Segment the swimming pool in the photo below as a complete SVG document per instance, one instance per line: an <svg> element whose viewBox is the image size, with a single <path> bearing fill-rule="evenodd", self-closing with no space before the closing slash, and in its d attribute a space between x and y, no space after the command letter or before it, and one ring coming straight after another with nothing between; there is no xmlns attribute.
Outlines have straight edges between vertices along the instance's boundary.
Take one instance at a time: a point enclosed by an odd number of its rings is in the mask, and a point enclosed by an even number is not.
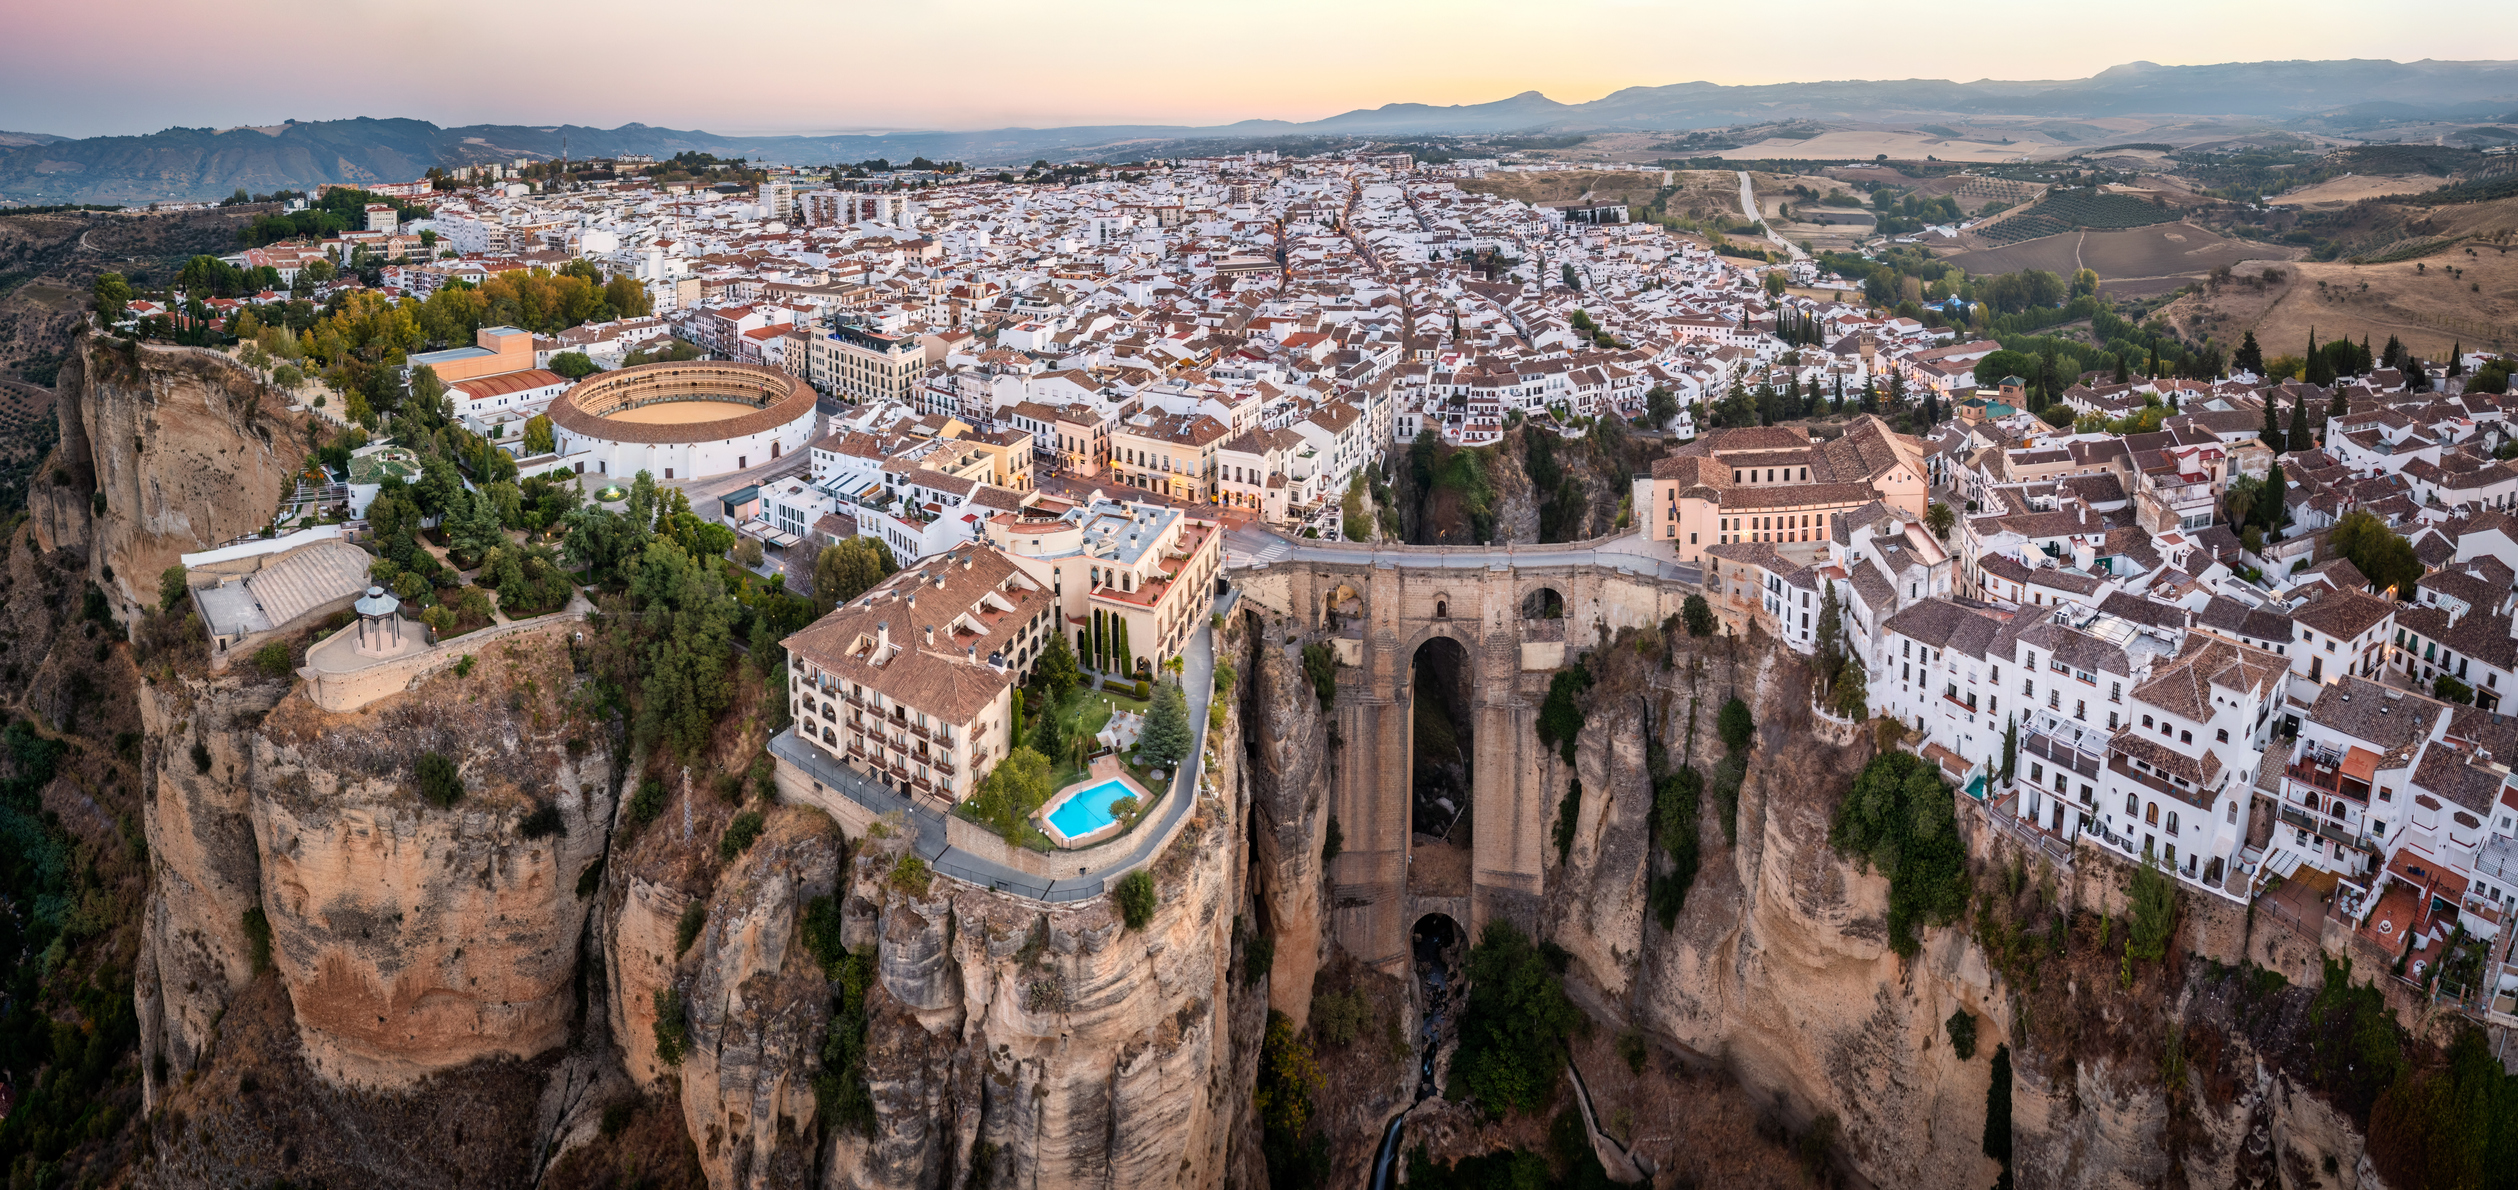
<svg viewBox="0 0 2518 1190"><path fill-rule="evenodd" d="M1134 796L1132 789L1119 779L1111 779L1076 793L1066 799L1062 805L1049 816L1049 822L1069 840L1084 837L1113 825L1116 821L1110 810L1111 804L1121 799Z"/></svg>

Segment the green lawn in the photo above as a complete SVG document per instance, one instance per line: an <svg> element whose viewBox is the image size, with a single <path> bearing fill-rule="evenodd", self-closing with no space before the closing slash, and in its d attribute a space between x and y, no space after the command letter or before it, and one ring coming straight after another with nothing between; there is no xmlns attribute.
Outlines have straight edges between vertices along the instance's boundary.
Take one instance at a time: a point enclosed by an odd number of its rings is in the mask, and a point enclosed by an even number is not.
<svg viewBox="0 0 2518 1190"><path fill-rule="evenodd" d="M1102 691L1088 691L1080 688L1071 692L1057 710L1068 739L1089 739L1105 727L1115 710L1126 710L1143 715L1151 703ZM1054 793L1089 777L1089 770L1075 763L1071 756L1055 758L1051 786Z"/></svg>

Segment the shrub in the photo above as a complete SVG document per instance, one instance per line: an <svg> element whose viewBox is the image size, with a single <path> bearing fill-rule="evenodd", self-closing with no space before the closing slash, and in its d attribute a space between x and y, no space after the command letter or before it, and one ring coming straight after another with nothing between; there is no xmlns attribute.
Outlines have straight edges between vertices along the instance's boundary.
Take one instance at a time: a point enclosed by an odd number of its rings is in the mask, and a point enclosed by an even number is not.
<svg viewBox="0 0 2518 1190"><path fill-rule="evenodd" d="M1998 1045L1992 1060L1992 1078L1989 1086L1982 1149L1985 1154L2000 1163L2003 1168L2003 1180L2007 1182L2010 1176L2013 1146L2012 1127L2012 1067L2007 1045Z"/></svg>
<svg viewBox="0 0 2518 1190"><path fill-rule="evenodd" d="M287 676L292 669L290 648L285 641L272 640L259 647L252 656L252 660L257 669L266 677L279 678Z"/></svg>
<svg viewBox="0 0 2518 1190"><path fill-rule="evenodd" d="M1124 875L1117 884L1114 894L1126 927L1131 930L1140 930L1149 922L1157 906L1157 895L1152 875L1140 868Z"/></svg>
<svg viewBox="0 0 2518 1190"><path fill-rule="evenodd" d="M1954 1053L1962 1060L1972 1059L1976 1047L1977 1023L1973 1015L1963 1008L1959 1008L1946 1020L1945 1025Z"/></svg>
<svg viewBox="0 0 2518 1190"><path fill-rule="evenodd" d="M1585 724L1585 716L1575 699L1591 686L1592 676L1587 668L1578 665L1559 670L1551 679L1549 689L1536 718L1536 731L1541 742L1556 747L1566 765L1575 763L1578 738Z"/></svg>
<svg viewBox="0 0 2518 1190"><path fill-rule="evenodd" d="M582 869L576 883L576 897L584 901L600 888L604 867L603 857L597 857Z"/></svg>
<svg viewBox="0 0 2518 1190"><path fill-rule="evenodd" d="M834 1126L870 1136L876 1116L864 1067L867 1026L866 994L875 977L871 955L845 955L828 967L837 992L821 1055L823 1070L812 1082L818 1108Z"/></svg>
<svg viewBox="0 0 2518 1190"><path fill-rule="evenodd" d="M1338 666L1334 649L1323 642L1303 645L1302 660L1304 672L1311 680L1321 710L1325 712L1333 707L1336 693L1335 672Z"/></svg>
<svg viewBox="0 0 2518 1190"><path fill-rule="evenodd" d="M2152 862L2146 862L2133 873L2131 895L2133 914L2128 924L2126 953L2129 958L2155 962L2164 961L2174 927L2177 893L2174 880Z"/></svg>
<svg viewBox="0 0 2518 1190"><path fill-rule="evenodd" d="M554 802L538 801L534 809L519 822L520 834L527 839L537 839L566 834L566 826L559 809Z"/></svg>
<svg viewBox="0 0 2518 1190"><path fill-rule="evenodd" d="M468 677L475 667L476 662L474 655L466 654L459 658L453 669L454 674L459 678Z"/></svg>
<svg viewBox="0 0 2518 1190"><path fill-rule="evenodd" d="M1342 1048L1353 1044L1373 1015L1371 1003L1360 988L1345 993L1327 992L1315 994L1310 1019L1318 1040L1329 1045Z"/></svg>
<svg viewBox="0 0 2518 1190"><path fill-rule="evenodd" d="M664 988L653 993L657 1016L653 1027L657 1060L669 1067L679 1067L686 1051L688 1042L688 1026L684 1016L683 1000L678 988Z"/></svg>
<svg viewBox="0 0 2518 1190"><path fill-rule="evenodd" d="M454 763L441 753L430 751L422 754L417 761L417 777L420 795L430 803L442 809L450 807L462 798L465 791Z"/></svg>
<svg viewBox="0 0 2518 1190"><path fill-rule="evenodd" d="M730 862L749 848L761 834L765 824L764 816L759 811L745 811L735 816L721 837L718 852L721 862Z"/></svg>
<svg viewBox="0 0 2518 1190"><path fill-rule="evenodd" d="M748 774L753 786L755 795L761 801L774 803L777 799L776 776L776 761L765 752L752 763Z"/></svg>
<svg viewBox="0 0 2518 1190"><path fill-rule="evenodd" d="M928 895L932 884L932 871L924 859L911 852L905 852L896 860L890 878L895 887L912 896L921 897Z"/></svg>
<svg viewBox="0 0 2518 1190"><path fill-rule="evenodd" d="M269 970L273 967L273 932L264 909L258 905L243 911L241 925L249 946L251 969L256 975Z"/></svg>
<svg viewBox="0 0 2518 1190"><path fill-rule="evenodd" d="M695 897L687 903L677 922L675 937L675 953L677 960L687 952L705 927L707 916L707 904L705 899Z"/></svg>
<svg viewBox="0 0 2518 1190"><path fill-rule="evenodd" d="M638 1102L634 1099L620 1099L606 1105L600 1116L599 1131L604 1138L609 1139L617 1136L627 1128L636 1113Z"/></svg>
<svg viewBox="0 0 2518 1190"><path fill-rule="evenodd" d="M1321 861L1325 865L1336 859L1343 849L1343 835L1339 820L1333 815L1328 818Z"/></svg>
<svg viewBox="0 0 2518 1190"><path fill-rule="evenodd" d="M848 957L842 938L843 923L834 894L825 894L808 900L803 916L800 937L806 947L829 977L837 977L840 963Z"/></svg>
<svg viewBox="0 0 2518 1190"><path fill-rule="evenodd" d="M1253 936L1245 942L1243 960L1243 977L1245 985L1254 986L1269 976L1273 968L1274 941L1272 936Z"/></svg>
<svg viewBox="0 0 2518 1190"><path fill-rule="evenodd" d="M667 788L660 778L650 776L641 781L628 806L629 814L634 823L643 825L653 821L663 811L667 798Z"/></svg>
<svg viewBox="0 0 2518 1190"><path fill-rule="evenodd" d="M189 747L189 756L198 774L206 774L210 771L212 760L211 753L204 742L196 741Z"/></svg>
<svg viewBox="0 0 2518 1190"><path fill-rule="evenodd" d="M1741 698L1734 696L1725 703L1718 715L1717 732L1727 750L1738 753L1750 747L1754 732L1754 724L1749 707Z"/></svg>
<svg viewBox="0 0 2518 1190"><path fill-rule="evenodd" d="M1644 1070L1649 1054L1649 1048L1644 1035L1638 1028L1629 1027L1618 1038L1618 1053L1631 1072L1639 1074Z"/></svg>

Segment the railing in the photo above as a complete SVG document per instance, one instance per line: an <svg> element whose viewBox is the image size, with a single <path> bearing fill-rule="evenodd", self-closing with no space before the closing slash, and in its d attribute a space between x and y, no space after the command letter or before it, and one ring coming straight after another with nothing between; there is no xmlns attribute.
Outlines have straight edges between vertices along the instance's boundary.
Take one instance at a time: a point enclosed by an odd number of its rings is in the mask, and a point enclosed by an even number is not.
<svg viewBox="0 0 2518 1190"><path fill-rule="evenodd" d="M2373 853L2379 850L2377 842L2369 837L2355 833L2321 816L2312 815L2300 808L2289 804L2282 804L2277 808L2280 820L2295 827L2308 830L2322 838Z"/></svg>

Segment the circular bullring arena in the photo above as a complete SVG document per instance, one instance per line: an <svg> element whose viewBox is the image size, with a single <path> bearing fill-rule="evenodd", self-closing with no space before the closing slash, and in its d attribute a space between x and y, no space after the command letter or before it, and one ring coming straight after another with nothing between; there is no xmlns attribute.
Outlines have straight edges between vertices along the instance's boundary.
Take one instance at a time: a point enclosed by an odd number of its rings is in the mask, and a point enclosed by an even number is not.
<svg viewBox="0 0 2518 1190"><path fill-rule="evenodd" d="M816 393L800 379L772 366L722 361L689 361L646 364L588 377L551 402L548 408L560 452L578 472L628 477L644 469L660 480L700 479L757 466L802 449L816 436Z"/></svg>

